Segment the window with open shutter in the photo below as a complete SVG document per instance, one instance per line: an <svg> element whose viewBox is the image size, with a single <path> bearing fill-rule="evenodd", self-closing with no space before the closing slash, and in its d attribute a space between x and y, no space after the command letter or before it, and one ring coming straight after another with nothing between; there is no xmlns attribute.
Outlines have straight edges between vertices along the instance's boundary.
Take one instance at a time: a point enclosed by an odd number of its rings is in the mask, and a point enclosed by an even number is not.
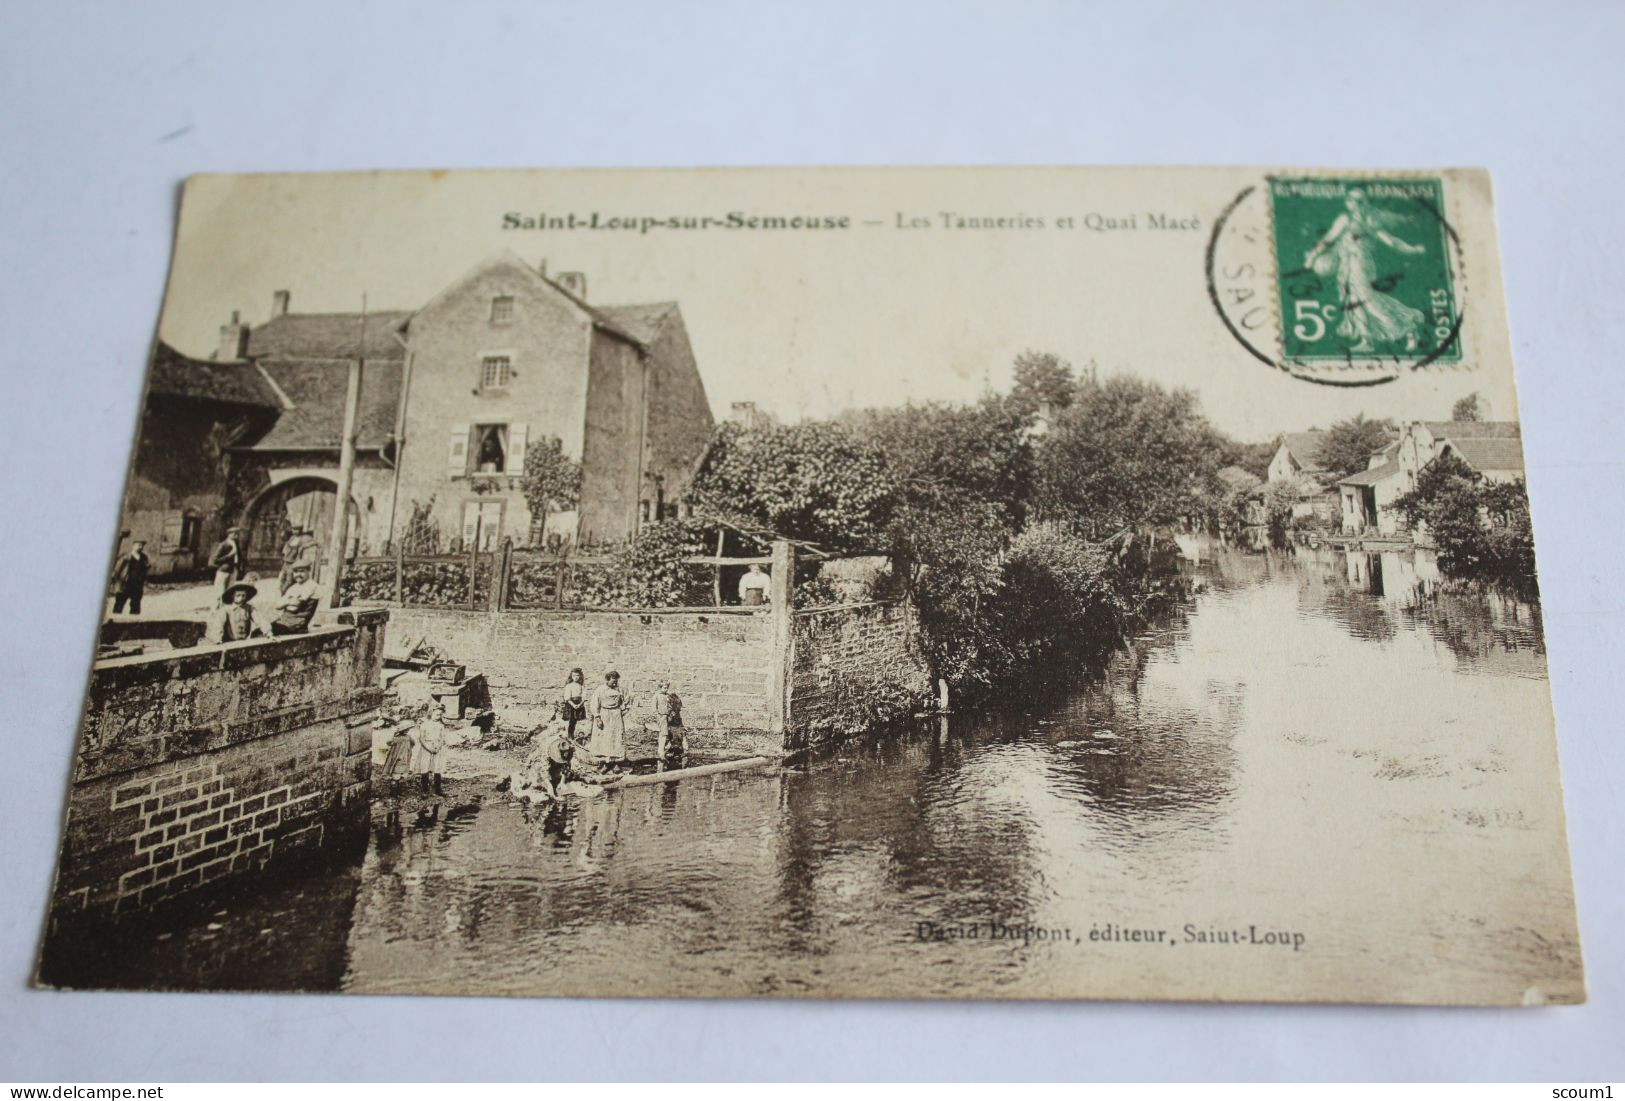
<svg viewBox="0 0 1625 1101"><path fill-rule="evenodd" d="M469 473L468 451L470 436L470 427L467 423L451 426L450 432L447 469L450 476L459 478Z"/></svg>
<svg viewBox="0 0 1625 1101"><path fill-rule="evenodd" d="M506 473L515 476L523 475L527 437L527 425L523 423L514 423L509 426L506 466Z"/></svg>

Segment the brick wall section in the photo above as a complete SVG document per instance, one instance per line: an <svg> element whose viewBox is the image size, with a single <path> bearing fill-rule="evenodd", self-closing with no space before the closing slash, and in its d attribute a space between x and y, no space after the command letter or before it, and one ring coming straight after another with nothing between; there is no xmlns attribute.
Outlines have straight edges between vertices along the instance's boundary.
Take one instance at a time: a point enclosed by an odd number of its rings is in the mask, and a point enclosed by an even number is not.
<svg viewBox="0 0 1625 1101"><path fill-rule="evenodd" d="M579 666L585 671L589 690L602 682L602 673L611 667L621 672L623 685L635 698L634 725L643 718L650 694L663 678L683 700L684 723L700 736L746 731L766 731L772 685L771 618L768 612L637 612L514 610L493 613L409 608L391 610L391 635L403 641L423 638L453 659L487 676L499 721L517 726L540 720L555 699L571 667Z"/></svg>
<svg viewBox="0 0 1625 1101"><path fill-rule="evenodd" d="M322 627L308 635L101 662L92 673L54 898L53 918L140 906L319 847L336 828L365 822L370 779L371 721L379 701L384 611L357 612L354 623Z"/></svg>
<svg viewBox="0 0 1625 1101"><path fill-rule="evenodd" d="M916 648L914 616L911 605L903 602L880 602L796 611L792 626L794 658L790 672L789 729L786 736L786 747L797 748L856 733L910 714L929 690L929 677Z"/></svg>

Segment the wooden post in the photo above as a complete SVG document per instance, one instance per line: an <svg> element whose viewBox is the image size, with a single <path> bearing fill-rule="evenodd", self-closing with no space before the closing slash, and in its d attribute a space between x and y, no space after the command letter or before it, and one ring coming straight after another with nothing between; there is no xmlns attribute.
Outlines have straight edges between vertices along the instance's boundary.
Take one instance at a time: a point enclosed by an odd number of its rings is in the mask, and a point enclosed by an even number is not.
<svg viewBox="0 0 1625 1101"><path fill-rule="evenodd" d="M561 556L557 559L555 567L555 584L554 605L555 609L563 608L568 566L566 559Z"/></svg>
<svg viewBox="0 0 1625 1101"><path fill-rule="evenodd" d="M358 427L358 412L361 386L363 381L366 326L366 299L363 295L357 358L350 363L339 458L334 515L330 533L328 552L330 571L328 579L328 605L335 608L339 605L348 539L349 510Z"/></svg>
<svg viewBox="0 0 1625 1101"><path fill-rule="evenodd" d="M720 560L723 555L725 530L719 527L717 538L716 556L718 560L713 566L714 580L713 590L715 606L719 607L723 606L721 571L722 567Z"/></svg>
<svg viewBox="0 0 1625 1101"><path fill-rule="evenodd" d="M468 603L470 610L477 610L476 595L476 586L480 539L482 523L482 517L476 513L476 524L470 546L469 555Z"/></svg>
<svg viewBox="0 0 1625 1101"><path fill-rule="evenodd" d="M769 704L769 732L780 736L786 749L791 725L791 688L794 656L793 619L793 592L796 558L795 547L784 539L772 542L772 559L770 583L770 612L772 627L772 679Z"/></svg>
<svg viewBox="0 0 1625 1101"><path fill-rule="evenodd" d="M401 606L405 607L404 594L404 555L403 546L401 540L396 540L394 569L395 593L396 602Z"/></svg>
<svg viewBox="0 0 1625 1101"><path fill-rule="evenodd" d="M505 537L501 547L500 558L493 566L493 587L489 602L491 610L496 611L505 610L508 604L508 591L511 575L513 545L511 537Z"/></svg>

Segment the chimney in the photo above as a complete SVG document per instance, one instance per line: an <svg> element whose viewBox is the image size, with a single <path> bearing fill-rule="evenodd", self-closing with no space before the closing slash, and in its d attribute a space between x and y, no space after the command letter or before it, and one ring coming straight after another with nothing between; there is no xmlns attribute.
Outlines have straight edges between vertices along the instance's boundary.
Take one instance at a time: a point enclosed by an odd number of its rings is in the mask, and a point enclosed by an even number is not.
<svg viewBox="0 0 1625 1101"><path fill-rule="evenodd" d="M246 357L249 333L249 327L241 322L239 312L233 310L229 323L220 327L219 334L219 345L216 358L223 361L240 361Z"/></svg>
<svg viewBox="0 0 1625 1101"><path fill-rule="evenodd" d="M759 415L756 407L756 403L752 401L734 401L731 405L730 421L747 428L752 428L756 427Z"/></svg>
<svg viewBox="0 0 1625 1101"><path fill-rule="evenodd" d="M285 316L289 313L290 297L290 290L274 290L271 314L272 318Z"/></svg>
<svg viewBox="0 0 1625 1101"><path fill-rule="evenodd" d="M585 274L581 272L560 272L554 278L555 283L574 297L584 302L587 300L587 290Z"/></svg>

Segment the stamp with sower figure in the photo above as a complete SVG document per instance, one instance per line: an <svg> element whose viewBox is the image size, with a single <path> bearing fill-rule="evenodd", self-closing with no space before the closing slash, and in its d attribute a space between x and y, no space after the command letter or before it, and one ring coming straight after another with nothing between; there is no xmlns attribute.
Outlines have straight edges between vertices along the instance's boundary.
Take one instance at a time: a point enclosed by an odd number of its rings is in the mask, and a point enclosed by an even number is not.
<svg viewBox="0 0 1625 1101"><path fill-rule="evenodd" d="M1462 364L1463 286L1459 239L1445 216L1444 187L1438 178L1273 177L1238 194L1215 224L1207 255L1209 295L1225 326L1256 358L1306 380L1341 385L1372 385L1424 366Z"/></svg>

